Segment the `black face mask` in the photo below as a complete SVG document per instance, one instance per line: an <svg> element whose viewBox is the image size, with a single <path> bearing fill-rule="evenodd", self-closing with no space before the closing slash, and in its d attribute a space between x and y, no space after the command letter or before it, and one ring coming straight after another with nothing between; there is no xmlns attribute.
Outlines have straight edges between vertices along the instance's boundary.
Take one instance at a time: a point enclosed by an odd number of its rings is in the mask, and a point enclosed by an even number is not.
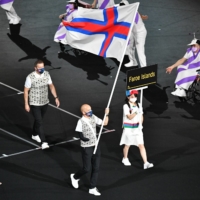
<svg viewBox="0 0 200 200"><path fill-rule="evenodd" d="M43 74L45 70L44 68L40 68L42 69L37 69L37 71L41 74Z"/></svg>

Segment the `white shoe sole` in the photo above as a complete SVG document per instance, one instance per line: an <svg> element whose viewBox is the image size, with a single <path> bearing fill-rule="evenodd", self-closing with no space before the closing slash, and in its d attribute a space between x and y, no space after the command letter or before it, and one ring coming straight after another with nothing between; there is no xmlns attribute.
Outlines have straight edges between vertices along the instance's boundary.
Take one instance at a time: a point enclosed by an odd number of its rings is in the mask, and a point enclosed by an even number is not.
<svg viewBox="0 0 200 200"><path fill-rule="evenodd" d="M41 146L42 150L49 148L50 148L48 144L47 145L43 147L44 146Z"/></svg>
<svg viewBox="0 0 200 200"><path fill-rule="evenodd" d="M46 146L47 147L42 147L42 150L50 148L48 145L48 147Z"/></svg>
<svg viewBox="0 0 200 200"><path fill-rule="evenodd" d="M132 66L128 65L128 66L126 64L123 66L127 67L133 67L135 65L130 65Z"/></svg>
<svg viewBox="0 0 200 200"><path fill-rule="evenodd" d="M97 194L90 192L88 193L96 196L101 196L101 194Z"/></svg>
<svg viewBox="0 0 200 200"><path fill-rule="evenodd" d="M40 141L34 138L33 137L32 135L32 139L37 142L40 143L41 143L41 139Z"/></svg>
<svg viewBox="0 0 200 200"><path fill-rule="evenodd" d="M131 166L131 162L130 164L125 164L122 159L122 163L126 166Z"/></svg>
<svg viewBox="0 0 200 200"><path fill-rule="evenodd" d="M145 169L148 169L154 167L154 165L152 163L147 166L143 168Z"/></svg>

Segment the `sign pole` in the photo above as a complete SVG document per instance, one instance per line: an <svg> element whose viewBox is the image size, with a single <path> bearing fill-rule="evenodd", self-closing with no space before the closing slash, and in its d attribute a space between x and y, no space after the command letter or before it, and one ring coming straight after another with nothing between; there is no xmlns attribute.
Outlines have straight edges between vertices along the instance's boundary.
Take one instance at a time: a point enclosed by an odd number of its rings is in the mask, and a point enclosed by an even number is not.
<svg viewBox="0 0 200 200"><path fill-rule="evenodd" d="M141 89L140 98L140 103L142 107L143 99L143 89Z"/></svg>

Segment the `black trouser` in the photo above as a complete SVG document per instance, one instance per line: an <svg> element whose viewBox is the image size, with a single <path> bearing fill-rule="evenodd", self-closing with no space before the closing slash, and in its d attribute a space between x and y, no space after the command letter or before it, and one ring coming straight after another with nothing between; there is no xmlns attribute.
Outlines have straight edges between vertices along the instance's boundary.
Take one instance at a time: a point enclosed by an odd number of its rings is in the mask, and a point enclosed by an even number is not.
<svg viewBox="0 0 200 200"><path fill-rule="evenodd" d="M59 43L61 52L64 52L65 48L64 43L63 45L60 41Z"/></svg>
<svg viewBox="0 0 200 200"><path fill-rule="evenodd" d="M43 127L43 118L47 110L48 106L48 104L41 106L35 106L31 105L31 110L35 120L34 121L33 130L33 134L34 136L39 135L39 136L41 140L41 142L46 142L46 140Z"/></svg>
<svg viewBox="0 0 200 200"><path fill-rule="evenodd" d="M101 153L99 145L96 152L96 154L93 154L94 149L94 145L93 147L82 147L82 152L83 168L76 173L75 172L74 178L76 179L80 179L80 177L89 172L92 166L92 169L90 181L90 189L92 189L96 187L97 180L98 176L100 161L100 157Z"/></svg>

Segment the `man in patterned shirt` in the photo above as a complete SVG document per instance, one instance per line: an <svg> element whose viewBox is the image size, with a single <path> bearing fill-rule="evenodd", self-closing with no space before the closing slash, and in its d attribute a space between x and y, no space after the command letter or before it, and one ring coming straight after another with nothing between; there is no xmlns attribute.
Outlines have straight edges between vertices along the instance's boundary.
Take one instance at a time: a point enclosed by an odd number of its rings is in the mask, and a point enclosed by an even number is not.
<svg viewBox="0 0 200 200"><path fill-rule="evenodd" d="M34 65L35 71L28 75L26 79L24 90L25 111L30 112L30 109L31 110L35 120L34 122L32 139L40 143L41 141L42 145L42 149L50 148L46 140L43 127L43 118L47 110L48 105L49 101L48 96L48 85L53 96L54 96L57 107L59 107L60 103L56 93L56 90L52 82L49 72L45 71L43 61L39 60L37 60Z"/></svg>
<svg viewBox="0 0 200 200"><path fill-rule="evenodd" d="M90 183L89 193L95 195L95 196L99 196L101 195L97 189L96 186L98 175L100 160L101 151L100 153L100 147L98 146L96 153L97 154L93 154L96 142L97 141L96 124L100 125L102 124L102 120L95 116L92 112L91 106L87 104L83 104L81 107L82 117L78 122L76 128L76 130L79 134L81 142L82 152L83 168L76 173L70 175L71 179L72 185L75 189L79 187L78 182L80 178L91 170L91 174ZM106 118L104 122L104 126L108 124L108 118L109 110L107 107L105 111L106 117Z"/></svg>

